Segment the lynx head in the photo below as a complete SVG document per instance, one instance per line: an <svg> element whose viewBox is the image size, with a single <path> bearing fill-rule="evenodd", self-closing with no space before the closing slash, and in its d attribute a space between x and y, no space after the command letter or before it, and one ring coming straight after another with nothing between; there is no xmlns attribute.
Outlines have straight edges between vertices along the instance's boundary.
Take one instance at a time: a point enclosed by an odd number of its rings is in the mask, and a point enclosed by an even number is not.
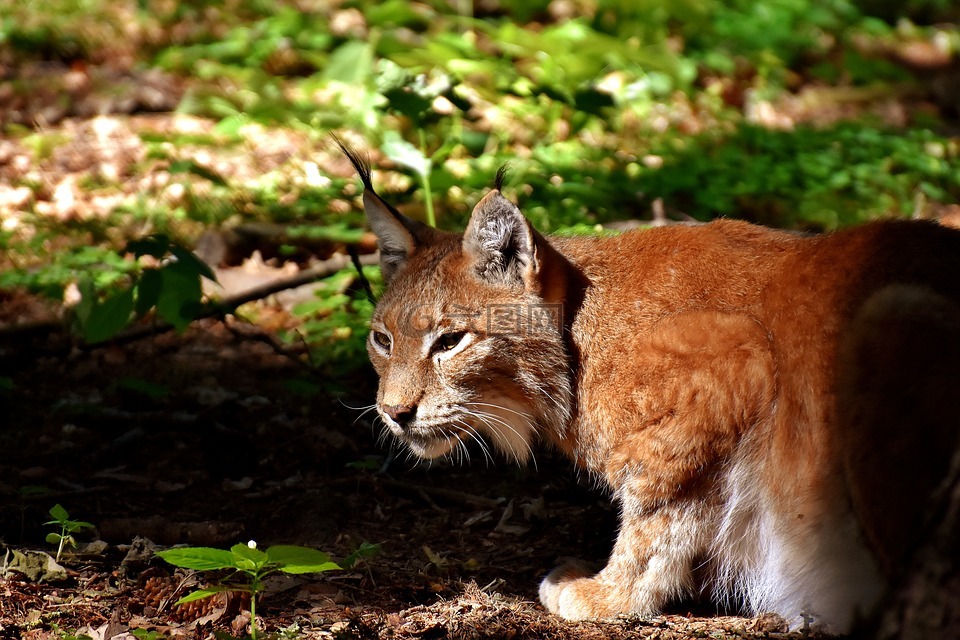
<svg viewBox="0 0 960 640"><path fill-rule="evenodd" d="M418 456L432 458L452 453L468 458L467 442L474 439L488 456L488 443L519 462L529 458L533 439L541 432L561 435L570 419L572 386L563 328L563 281L569 264L535 231L516 206L499 192L504 172L498 172L497 186L476 205L464 235L435 230L403 215L374 192L367 160L340 144L364 181L363 208L380 247L382 273L387 286L372 319L367 349L380 379L376 409L390 432Z"/></svg>

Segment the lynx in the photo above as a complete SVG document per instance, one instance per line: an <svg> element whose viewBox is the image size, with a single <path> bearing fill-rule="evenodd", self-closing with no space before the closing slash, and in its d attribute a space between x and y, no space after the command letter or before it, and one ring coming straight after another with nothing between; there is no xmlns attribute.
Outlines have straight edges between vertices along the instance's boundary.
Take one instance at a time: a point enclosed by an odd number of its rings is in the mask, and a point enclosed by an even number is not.
<svg viewBox="0 0 960 640"><path fill-rule="evenodd" d="M927 497L935 493L957 450L960 412L954 399L960 384L960 234L931 222L882 221L823 235L801 235L724 219L701 225L673 225L609 237L549 238L537 232L497 184L476 206L463 235L435 230L404 216L375 193L367 159L340 144L362 179L364 211L379 243L385 291L372 318L367 350L380 379L376 408L389 431L419 457L463 455L468 441L491 444L513 460L526 461L538 440L551 444L608 489L620 510L620 530L606 567L594 574L579 562L565 563L545 577L538 592L545 609L571 620L602 618L624 613L655 614L671 601L700 592L751 613L776 612L798 628L805 620L826 631L847 632L873 607L923 535Z"/></svg>

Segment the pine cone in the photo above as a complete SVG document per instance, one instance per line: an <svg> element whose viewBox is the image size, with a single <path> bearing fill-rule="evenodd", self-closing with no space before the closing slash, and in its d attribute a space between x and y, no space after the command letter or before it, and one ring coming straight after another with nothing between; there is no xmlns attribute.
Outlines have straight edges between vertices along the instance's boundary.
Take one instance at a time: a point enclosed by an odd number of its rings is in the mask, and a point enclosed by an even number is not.
<svg viewBox="0 0 960 640"><path fill-rule="evenodd" d="M211 620L218 620L229 614L234 614L249 603L249 596L233 592L222 592L206 598L177 605L176 600L190 592L176 593L177 587L182 581L175 576L152 576L145 581L143 588L143 603L159 611L166 608L170 617L181 622L188 622L212 616Z"/></svg>

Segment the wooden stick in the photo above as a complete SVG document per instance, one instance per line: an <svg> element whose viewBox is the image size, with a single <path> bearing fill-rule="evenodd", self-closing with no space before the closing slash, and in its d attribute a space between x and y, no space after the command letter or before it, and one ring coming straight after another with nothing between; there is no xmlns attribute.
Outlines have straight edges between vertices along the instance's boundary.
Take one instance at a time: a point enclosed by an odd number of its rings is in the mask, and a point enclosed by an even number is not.
<svg viewBox="0 0 960 640"><path fill-rule="evenodd" d="M282 291L298 287L332 275L350 265L352 261L350 256L343 254L337 254L291 277L272 281L232 296L207 303L194 320L227 315L244 304L265 298ZM138 326L130 327L105 342L91 345L79 345L83 349L93 349L101 346L123 344L166 332L174 328L171 324L164 322L156 322L148 326ZM64 329L63 321L50 320L0 327L0 339L13 339L24 338L34 334L50 333ZM379 264L379 253L357 256L355 264L366 266Z"/></svg>

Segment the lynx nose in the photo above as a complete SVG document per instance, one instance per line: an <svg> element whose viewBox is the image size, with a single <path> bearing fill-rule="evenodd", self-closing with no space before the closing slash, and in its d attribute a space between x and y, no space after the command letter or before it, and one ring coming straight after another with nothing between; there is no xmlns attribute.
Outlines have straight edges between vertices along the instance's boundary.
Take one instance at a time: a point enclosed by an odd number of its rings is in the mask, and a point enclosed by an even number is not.
<svg viewBox="0 0 960 640"><path fill-rule="evenodd" d="M403 429L412 421L415 416L417 407L414 405L386 405L382 408L386 414Z"/></svg>

